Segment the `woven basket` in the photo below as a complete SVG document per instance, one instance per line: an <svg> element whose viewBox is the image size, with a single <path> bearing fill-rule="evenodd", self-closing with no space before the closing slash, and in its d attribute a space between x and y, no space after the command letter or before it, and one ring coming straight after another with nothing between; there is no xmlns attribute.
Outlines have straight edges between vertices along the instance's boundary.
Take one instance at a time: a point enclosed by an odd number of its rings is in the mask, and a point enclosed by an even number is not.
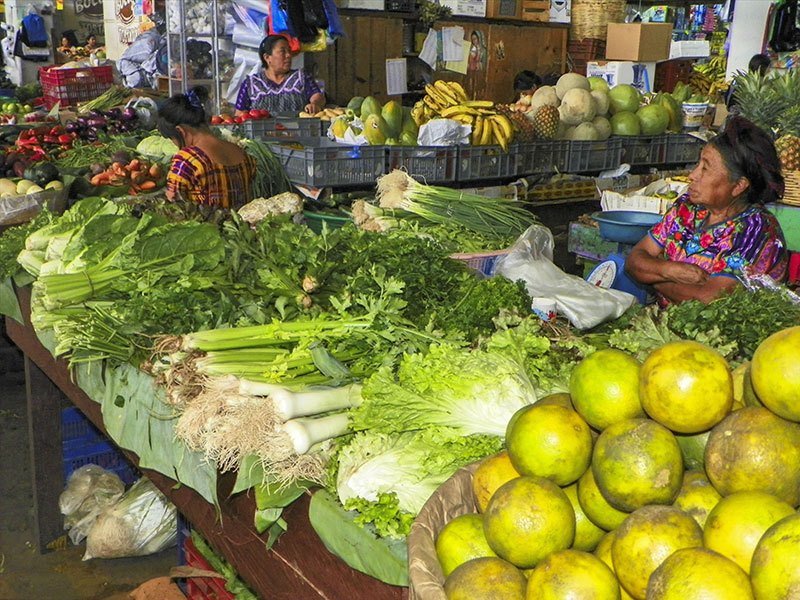
<svg viewBox="0 0 800 600"><path fill-rule="evenodd" d="M781 201L782 203L796 206L800 206L800 171L795 170L793 171L784 172L785 191Z"/></svg>
<svg viewBox="0 0 800 600"><path fill-rule="evenodd" d="M569 39L579 41L585 38L596 38L605 40L607 36L607 23L624 22L626 0L572 0L571 25L569 32Z"/></svg>

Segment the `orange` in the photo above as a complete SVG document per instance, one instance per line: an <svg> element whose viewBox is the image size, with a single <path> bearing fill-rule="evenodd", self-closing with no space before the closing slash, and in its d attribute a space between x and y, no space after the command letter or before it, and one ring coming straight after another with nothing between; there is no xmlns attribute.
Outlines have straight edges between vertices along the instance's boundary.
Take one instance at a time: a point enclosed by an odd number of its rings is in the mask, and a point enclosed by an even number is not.
<svg viewBox="0 0 800 600"><path fill-rule="evenodd" d="M745 572L749 573L753 551L765 531L779 520L794 513L793 507L773 496L764 492L749 491L735 493L723 498L709 514L704 529L703 539L706 547L716 551L737 563Z"/></svg>
<svg viewBox="0 0 800 600"><path fill-rule="evenodd" d="M618 582L612 570L598 558L588 553L572 549L551 553L533 570L528 579L526 600L561 600L573 598L600 600L619 600L620 596Z"/></svg>
<svg viewBox="0 0 800 600"><path fill-rule="evenodd" d="M716 489L724 496L740 491L763 491L774 495L795 507L800 503L800 425L780 418L765 408L746 407L731 414L713 429L709 437L705 452L705 468L709 479Z"/></svg>
<svg viewBox="0 0 800 600"><path fill-rule="evenodd" d="M594 524L605 530L613 530L620 526L629 513L615 508L608 503L598 488L591 468L589 468L579 480L577 486L578 499L583 511Z"/></svg>
<svg viewBox="0 0 800 600"><path fill-rule="evenodd" d="M786 517L771 526L764 534L756 546L752 559L750 573L756 600L788 599L796 597L797 592L800 588L800 539L800 514L797 513Z"/></svg>
<svg viewBox="0 0 800 600"><path fill-rule="evenodd" d="M684 465L687 470L702 470L704 467L704 457L705 449L710 432L707 431L702 433L690 435L676 434L675 437L681 449L683 457Z"/></svg>
<svg viewBox="0 0 800 600"><path fill-rule="evenodd" d="M565 392L559 392L555 393L552 393L536 401L536 404L541 405L559 405L574 410L571 399L570 394Z"/></svg>
<svg viewBox="0 0 800 600"><path fill-rule="evenodd" d="M508 453L504 451L495 455L488 457L481 462L473 474L472 484L478 510L482 513L488 504L490 498L501 485L515 478L520 476L511 463Z"/></svg>
<svg viewBox="0 0 800 600"><path fill-rule="evenodd" d="M570 380L570 393L575 410L594 428L601 431L612 424L626 419L645 416L639 397L639 377L641 364L635 358L620 350L612 349L605 349L596 352L583 359L573 370Z"/></svg>
<svg viewBox="0 0 800 600"><path fill-rule="evenodd" d="M768 408L783 418L793 421L800 421L800 349L800 326L795 326L775 333L762 342L755 351L751 366L752 385L760 401Z"/></svg>
<svg viewBox="0 0 800 600"><path fill-rule="evenodd" d="M473 559L461 565L445 580L444 591L448 600L524 600L527 582L522 572L509 563L499 558L486 557Z"/></svg>
<svg viewBox="0 0 800 600"><path fill-rule="evenodd" d="M604 562L611 570L615 572L611 552L616 531L610 531L603 537L593 553L598 558ZM626 591L620 584L620 600L631 600L631 596Z"/></svg>
<svg viewBox="0 0 800 600"><path fill-rule="evenodd" d="M606 532L591 521L584 512L579 502L577 490L578 484L572 484L563 489L573 507L575 513L576 525L575 536L572 546L573 549L591 552Z"/></svg>
<svg viewBox="0 0 800 600"><path fill-rule="evenodd" d="M679 341L666 344L652 352L642 364L640 383L640 396L643 408L649 416L674 432L685 433L697 433L711 428L730 412L733 400L733 381L727 362L719 353L709 347L694 341Z"/></svg>
<svg viewBox="0 0 800 600"><path fill-rule="evenodd" d="M496 556L486 540L483 529L483 520L480 514L464 514L449 521L438 534L435 544L437 556L445 578L460 565L474 558Z"/></svg>
<svg viewBox="0 0 800 600"><path fill-rule="evenodd" d="M617 531L612 546L612 557L617 576L621 584L632 597L638 600L644 600L649 577L667 557L677 550L684 548L703 546L702 529L691 516L673 507L652 505L641 508L632 513Z"/></svg>
<svg viewBox="0 0 800 600"><path fill-rule="evenodd" d="M615 424L604 430L597 440L592 460L592 468L595 480L603 496L613 507L623 511L632 511L648 504L670 504L679 491L683 472L683 458L675 437L668 429L649 419L630 419Z"/></svg>
<svg viewBox="0 0 800 600"><path fill-rule="evenodd" d="M559 485L567 485L577 480L590 464L592 449L592 438L589 426L575 411L556 405L542 405L534 404L520 410L506 433L506 445L513 466L521 474L549 478Z"/></svg>
<svg viewBox="0 0 800 600"><path fill-rule="evenodd" d="M525 569L533 567L552 552L568 548L572 543L575 533L575 515L569 500L563 491L553 482L545 478L523 476L506 483L495 492L484 514L484 530L488 543L497 555L518 567Z"/></svg>
<svg viewBox="0 0 800 600"><path fill-rule="evenodd" d="M688 471L684 473L682 486L674 502L673 506L685 512L694 518L702 528L705 524L708 515L721 499L721 495L712 485L703 471Z"/></svg>
<svg viewBox="0 0 800 600"><path fill-rule="evenodd" d="M754 596L746 573L732 561L716 552L703 548L685 548L676 551L657 568L649 579L646 596L646 600L753 600Z"/></svg>

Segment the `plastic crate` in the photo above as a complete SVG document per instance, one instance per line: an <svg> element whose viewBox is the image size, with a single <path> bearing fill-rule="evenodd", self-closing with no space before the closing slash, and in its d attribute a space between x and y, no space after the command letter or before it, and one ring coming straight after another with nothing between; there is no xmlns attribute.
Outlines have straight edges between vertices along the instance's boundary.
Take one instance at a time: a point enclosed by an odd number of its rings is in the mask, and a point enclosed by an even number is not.
<svg viewBox="0 0 800 600"><path fill-rule="evenodd" d="M458 146L458 160L456 177L457 181L473 181L513 177L516 173L516 158L509 152L504 151L499 145L479 146L465 146Z"/></svg>
<svg viewBox="0 0 800 600"><path fill-rule="evenodd" d="M416 179L425 183L431 183L452 182L456 181L456 171L458 160L458 148L454 146L388 146L388 169L403 169Z"/></svg>
<svg viewBox="0 0 800 600"><path fill-rule="evenodd" d="M189 600L235 600L235 596L225 589L225 579L221 578L205 577L191 577L186 579L185 588L185 594ZM187 566L205 570L214 570L206 560L199 552L195 546L190 536L187 536L183 543L185 561Z"/></svg>
<svg viewBox="0 0 800 600"><path fill-rule="evenodd" d="M303 211L303 215L307 226L313 231L318 234L322 232L323 223L327 224L328 229L342 228L345 224L352 222L351 217L343 213L337 214L332 214L309 211Z"/></svg>
<svg viewBox="0 0 800 600"><path fill-rule="evenodd" d="M266 119L250 120L242 122L242 129L244 136L250 139L265 139L289 137L294 138L311 138L324 135L323 130L323 122L317 118L301 118L275 117Z"/></svg>
<svg viewBox="0 0 800 600"><path fill-rule="evenodd" d="M665 162L669 164L688 164L697 162L700 156L700 152L704 144L704 141L694 136L686 134L674 134L669 136L665 158Z"/></svg>
<svg viewBox="0 0 800 600"><path fill-rule="evenodd" d="M69 407L62 410L62 422L61 426L62 438L62 443L78 441L82 443L87 443L106 440L104 434L91 423L77 407Z"/></svg>
<svg viewBox="0 0 800 600"><path fill-rule="evenodd" d="M591 172L597 172L618 167L622 159L622 140L617 137L602 141L569 141L569 157L566 171L570 173Z"/></svg>
<svg viewBox="0 0 800 600"><path fill-rule="evenodd" d="M112 86L113 82L113 70L111 66L68 69L43 67L39 69L39 75L45 107L52 108L56 103L60 103L61 107L73 106L80 102L94 99Z"/></svg>
<svg viewBox="0 0 800 600"><path fill-rule="evenodd" d="M666 162L669 135L641 135L637 136L619 136L622 141L623 149L623 154L622 161L631 165L660 165Z"/></svg>
<svg viewBox="0 0 800 600"><path fill-rule="evenodd" d="M569 152L569 141L552 141L540 140L538 141L526 142L515 144L510 151L517 157L516 174L522 176L543 173L563 172L567 168Z"/></svg>
<svg viewBox="0 0 800 600"><path fill-rule="evenodd" d="M495 271L497 259L508 254L508 249L484 253L459 253L450 255L450 259L458 260L465 263L468 267L488 277L492 277Z"/></svg>
<svg viewBox="0 0 800 600"><path fill-rule="evenodd" d="M672 91L679 81L688 85L696 59L691 59L677 58L656 63L653 89L660 90L667 90Z"/></svg>
<svg viewBox="0 0 800 600"><path fill-rule="evenodd" d="M415 8L416 2L415 0L385 0L385 11L390 12L413 12Z"/></svg>
<svg viewBox="0 0 800 600"><path fill-rule="evenodd" d="M294 183L314 187L374 185L376 178L386 172L386 146L349 146L336 143L324 138L297 138L295 142L286 141L270 144L271 150L280 160L290 180Z"/></svg>

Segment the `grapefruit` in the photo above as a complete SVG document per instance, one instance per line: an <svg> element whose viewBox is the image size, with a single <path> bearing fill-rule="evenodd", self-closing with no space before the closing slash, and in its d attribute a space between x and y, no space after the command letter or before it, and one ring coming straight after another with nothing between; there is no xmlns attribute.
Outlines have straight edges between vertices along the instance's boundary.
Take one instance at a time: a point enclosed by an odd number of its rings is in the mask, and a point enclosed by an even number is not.
<svg viewBox="0 0 800 600"><path fill-rule="evenodd" d="M606 530L613 530L620 526L630 513L615 509L603 496L597 485L591 467L579 479L577 486L578 499L583 511L592 522L599 527Z"/></svg>
<svg viewBox="0 0 800 600"><path fill-rule="evenodd" d="M610 531L603 537L593 553L598 558L604 562L611 570L615 572L611 552L616 531ZM631 597L620 584L620 596L621 600L631 600Z"/></svg>
<svg viewBox="0 0 800 600"><path fill-rule="evenodd" d="M580 504L577 493L577 484L573 484L562 489L569 499L575 513L576 526L575 531L575 537L571 547L575 549L589 552L593 551L600 540L606 532L591 521L584 512Z"/></svg>
<svg viewBox="0 0 800 600"><path fill-rule="evenodd" d="M641 125L639 120L634 112L624 111L618 111L611 116L610 123L613 135L630 136L640 135L641 131Z"/></svg>
<svg viewBox="0 0 800 600"><path fill-rule="evenodd" d="M732 561L714 551L703 548L684 548L673 553L652 574L647 587L646 600L686 600L692 598L706 600L753 600L754 596L746 573Z"/></svg>
<svg viewBox="0 0 800 600"><path fill-rule="evenodd" d="M495 492L484 514L484 532L489 545L496 554L519 568L532 568L552 552L568 548L572 543L575 533L575 514L567 495L554 483L546 478L523 476L506 483Z"/></svg>
<svg viewBox="0 0 800 600"><path fill-rule="evenodd" d="M704 529L704 543L707 548L714 550L736 562L745 572L749 573L753 552L758 542L767 529L781 519L794 513L794 508L787 503L765 492L750 491L735 493L723 498L709 514Z"/></svg>
<svg viewBox="0 0 800 600"><path fill-rule="evenodd" d="M684 473L682 486L672 506L682 510L694 518L700 526L704 527L708 515L721 499L721 495L712 485L703 471L689 471Z"/></svg>
<svg viewBox="0 0 800 600"><path fill-rule="evenodd" d="M588 81L591 91L598 90L603 91L607 93L610 89L608 83L605 78L597 76L587 77L587 83Z"/></svg>
<svg viewBox="0 0 800 600"><path fill-rule="evenodd" d="M702 530L693 518L674 507L653 505L641 508L632 513L617 531L612 546L612 559L620 583L632 597L641 600L645 598L648 580L661 563L674 552L682 548L701 547L703 542Z"/></svg>
<svg viewBox="0 0 800 600"><path fill-rule="evenodd" d="M495 455L488 457L482 461L474 472L472 482L473 490L479 512L484 512L492 495L503 484L521 475L514 469L507 452L503 451Z"/></svg>
<svg viewBox="0 0 800 600"><path fill-rule="evenodd" d="M485 557L495 557L496 555L489 546L484 534L482 517L478 514L465 514L452 519L442 528L436 540L435 547L438 559L445 577L449 575L460 565L474 558Z"/></svg>
<svg viewBox="0 0 800 600"><path fill-rule="evenodd" d="M511 463L520 474L547 477L559 485L567 485L577 480L588 467L591 459L592 447L592 438L590 428L577 412L561 406L534 404L524 408L520 414L515 416L507 431L506 444Z"/></svg>
<svg viewBox="0 0 800 600"><path fill-rule="evenodd" d="M622 350L604 349L596 352L583 359L573 370L570 379L570 394L575 409L589 425L600 431L617 422L631 418L645 416L639 398L639 386L640 362Z"/></svg>
<svg viewBox="0 0 800 600"><path fill-rule="evenodd" d="M592 468L595 481L603 496L613 507L623 511L632 511L648 504L671 504L680 489L683 472L683 458L675 437L668 429L650 419L630 419L612 425L602 432L597 440L592 459Z"/></svg>
<svg viewBox="0 0 800 600"><path fill-rule="evenodd" d="M778 332L770 336L759 345L754 354L751 367L752 384L759 400L768 408L783 418L793 421L800 421L800 359L800 326L795 326Z"/></svg>
<svg viewBox="0 0 800 600"><path fill-rule="evenodd" d="M559 405L570 409L574 409L570 394L565 392L559 392L555 393L552 393L537 400L536 404L541 405Z"/></svg>
<svg viewBox="0 0 800 600"><path fill-rule="evenodd" d="M527 581L522 573L515 567L502 559L489 557L473 559L461 565L445 580L444 590L448 600L524 600Z"/></svg>
<svg viewBox="0 0 800 600"><path fill-rule="evenodd" d="M599 600L619 600L620 594L618 581L613 572L603 561L589 553L577 550L568 549L551 554L540 563L529 576L526 596L526 600L562 600L572 598Z"/></svg>
<svg viewBox="0 0 800 600"><path fill-rule="evenodd" d="M636 113L641 125L641 131L642 135L660 135L664 133L669 125L670 121L670 115L666 108L658 104L651 103L638 109Z"/></svg>
<svg viewBox="0 0 800 600"><path fill-rule="evenodd" d="M800 554L800 514L794 514L784 518L771 526L760 539L753 554L750 573L756 600L790 599L795 597L800 589L800 562L797 558Z"/></svg>
<svg viewBox="0 0 800 600"><path fill-rule="evenodd" d="M649 416L674 432L689 434L701 432L711 428L725 417L730 411L733 400L733 381L726 361L719 353L705 345L692 341L676 341L664 345L652 352L642 364L640 384L640 396L643 407Z"/></svg>
<svg viewBox="0 0 800 600"><path fill-rule="evenodd" d="M609 90L610 110L612 114L624 111L634 113L638 110L641 102L641 94L636 88L628 84L619 84Z"/></svg>
<svg viewBox="0 0 800 600"><path fill-rule="evenodd" d="M795 507L800 503L800 425L780 418L765 408L746 407L729 415L711 431L705 451L705 468L710 481L719 492L724 496L740 491L762 491L772 494Z"/></svg>

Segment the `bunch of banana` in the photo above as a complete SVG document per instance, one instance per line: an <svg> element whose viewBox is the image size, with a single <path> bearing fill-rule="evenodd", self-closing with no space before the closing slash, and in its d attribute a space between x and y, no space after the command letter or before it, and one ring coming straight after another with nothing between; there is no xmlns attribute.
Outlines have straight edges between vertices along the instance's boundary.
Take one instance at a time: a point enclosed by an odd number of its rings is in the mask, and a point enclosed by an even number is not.
<svg viewBox="0 0 800 600"><path fill-rule="evenodd" d="M510 119L504 115L495 113L488 115L476 115L472 126L473 128L471 136L471 141L472 145L500 145L505 152L508 152L509 144L513 139L514 133L514 128Z"/></svg>
<svg viewBox="0 0 800 600"><path fill-rule="evenodd" d="M728 84L725 77L726 73L726 57L722 55L716 55L710 59L707 63L698 64L694 66L689 82L692 87L698 92L711 98L714 98L715 94L724 92L728 89Z"/></svg>

